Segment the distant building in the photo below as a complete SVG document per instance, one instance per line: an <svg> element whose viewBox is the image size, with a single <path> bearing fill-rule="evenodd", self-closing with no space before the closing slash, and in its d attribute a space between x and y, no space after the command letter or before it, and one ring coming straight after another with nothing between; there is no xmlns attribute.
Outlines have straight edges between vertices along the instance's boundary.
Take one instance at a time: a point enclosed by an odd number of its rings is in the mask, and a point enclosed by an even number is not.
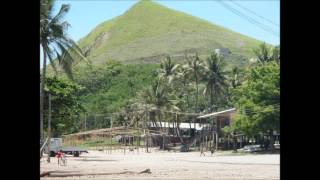
<svg viewBox="0 0 320 180"><path fill-rule="evenodd" d="M217 119L217 125L218 129L221 129L225 127L225 126L229 126L232 122L232 118L237 109L233 108L232 109L228 109L223 111L216 112L204 115L197 117L197 119L206 119L210 117L216 117Z"/></svg>
<svg viewBox="0 0 320 180"><path fill-rule="evenodd" d="M258 59L256 58L251 58L250 57L249 62L254 63L258 61Z"/></svg>
<svg viewBox="0 0 320 180"><path fill-rule="evenodd" d="M215 49L215 53L219 55L225 56L226 55L231 54L231 51L227 48L217 48L219 49Z"/></svg>

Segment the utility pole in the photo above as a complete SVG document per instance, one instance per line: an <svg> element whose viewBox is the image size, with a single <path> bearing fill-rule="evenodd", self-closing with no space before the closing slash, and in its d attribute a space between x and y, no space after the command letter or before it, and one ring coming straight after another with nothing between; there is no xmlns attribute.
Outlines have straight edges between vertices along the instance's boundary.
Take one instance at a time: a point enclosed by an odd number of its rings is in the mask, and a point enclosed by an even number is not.
<svg viewBox="0 0 320 180"><path fill-rule="evenodd" d="M51 163L50 162L51 150L51 95L49 92L49 98L48 96L49 101L49 105L48 120L48 157L47 162Z"/></svg>

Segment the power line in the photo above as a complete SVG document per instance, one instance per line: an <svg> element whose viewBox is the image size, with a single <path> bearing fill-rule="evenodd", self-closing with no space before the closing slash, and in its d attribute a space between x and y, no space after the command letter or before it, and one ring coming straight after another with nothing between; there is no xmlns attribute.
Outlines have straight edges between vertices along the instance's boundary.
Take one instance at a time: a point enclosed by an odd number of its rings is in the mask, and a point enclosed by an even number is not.
<svg viewBox="0 0 320 180"><path fill-rule="evenodd" d="M279 35L278 33L268 26L254 19L249 16L248 16L245 14L244 14L236 9L227 4L222 1L216 1L218 2L224 7L229 10L233 13L237 15L242 18L246 19L248 21L252 24L264 30L265 31L270 33L278 37Z"/></svg>
<svg viewBox="0 0 320 180"><path fill-rule="evenodd" d="M264 109L256 110L244 110L245 113L249 113L262 112L266 112L272 110L272 111L275 110L280 110L280 107L275 107L273 108Z"/></svg>
<svg viewBox="0 0 320 180"><path fill-rule="evenodd" d="M267 112L272 111L272 112L277 110L281 110L280 109L279 107L274 107L276 108L272 108L260 110L246 110L243 112L247 115L252 115L257 114L263 112Z"/></svg>
<svg viewBox="0 0 320 180"><path fill-rule="evenodd" d="M243 6L238 3L237 4L234 0L230 0L232 3L245 10L246 11L251 13L257 16L257 17L261 17L259 18L263 19L276 26L279 27L279 24L275 23L272 21L264 17L249 9Z"/></svg>
<svg viewBox="0 0 320 180"><path fill-rule="evenodd" d="M264 30L265 31L270 33L276 36L279 36L278 33L273 30L273 29L266 25L256 20L251 17L246 15L247 14L244 14L236 9L225 3L221 1L217 1L221 4L226 8L232 12L233 13L237 15L242 18L246 19L248 21L252 24Z"/></svg>
<svg viewBox="0 0 320 180"><path fill-rule="evenodd" d="M258 107L263 107L264 108L272 106L275 107L280 107L280 104L271 104L269 105L258 105ZM243 108L238 108L241 109Z"/></svg>

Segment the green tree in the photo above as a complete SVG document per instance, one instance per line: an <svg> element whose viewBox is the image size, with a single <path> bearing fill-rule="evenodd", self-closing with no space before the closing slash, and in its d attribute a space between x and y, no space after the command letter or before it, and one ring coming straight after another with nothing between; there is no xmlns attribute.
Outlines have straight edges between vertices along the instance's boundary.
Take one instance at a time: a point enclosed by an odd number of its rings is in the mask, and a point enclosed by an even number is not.
<svg viewBox="0 0 320 180"><path fill-rule="evenodd" d="M46 86L45 88L46 94L51 94L52 100L51 105L52 103L52 119L51 126L54 137L57 137L65 133L71 133L76 132L80 129L79 114L85 111L80 102L79 93L82 87L72 82L60 79L56 77L46 77ZM48 105L48 101L44 105L45 114L47 115Z"/></svg>
<svg viewBox="0 0 320 180"><path fill-rule="evenodd" d="M169 83L167 84L171 84L171 83L173 79L176 75L176 71L179 66L179 64L177 64L173 63L170 57L171 56L167 56L166 60L162 61L160 65L160 69L158 71L158 75L159 79L164 80L165 80Z"/></svg>
<svg viewBox="0 0 320 180"><path fill-rule="evenodd" d="M86 59L82 54L81 50L73 40L67 36L66 31L69 25L68 22L63 20L65 14L69 11L70 7L69 5L63 4L57 14L53 16L53 10L54 0L40 0L40 46L42 47L43 57L43 65L41 78L40 99L40 124L41 128L40 133L43 140L43 114L44 94L45 78L46 74L47 58L49 58L50 63L55 71L56 69L54 58L56 58L59 64L69 77L72 78L71 68L72 66L72 62L76 59Z"/></svg>
<svg viewBox="0 0 320 180"><path fill-rule="evenodd" d="M226 90L228 86L226 76L225 65L223 60L221 56L219 56L215 53L212 53L210 57L207 58L204 64L204 69L203 80L206 84L206 88L204 92L204 93L210 97L209 110L211 112L215 110L217 110L218 105L225 100Z"/></svg>
<svg viewBox="0 0 320 180"><path fill-rule="evenodd" d="M190 61L190 58L184 66L183 64L183 68L184 68L186 72L184 73L189 74L190 74L190 76L194 78L196 89L195 107L195 112L198 112L199 110L198 106L199 86L200 79L201 75L201 71L203 70L203 63L200 59L197 53Z"/></svg>
<svg viewBox="0 0 320 180"><path fill-rule="evenodd" d="M280 110L279 106L280 98L280 70L279 65L275 62L269 62L253 68L251 70L247 80L243 84L237 88L233 90L233 100L238 108L240 113L232 125L235 130L240 131L248 136L252 136L258 132L269 133L272 138L273 130L279 131L279 115ZM271 139L271 147L273 150L273 139Z"/></svg>
<svg viewBox="0 0 320 180"><path fill-rule="evenodd" d="M258 48L254 49L253 51L258 61L259 62L261 63L275 61L279 63L280 61L280 48L279 46L273 47L269 47L265 44L267 43L261 43Z"/></svg>
<svg viewBox="0 0 320 180"><path fill-rule="evenodd" d="M241 70L237 67L233 67L231 73L230 80L230 84L233 89L241 85L241 84L243 80L242 81Z"/></svg>
<svg viewBox="0 0 320 180"><path fill-rule="evenodd" d="M233 67L231 71L229 73L227 78L229 83L228 90L228 103L229 105L233 105L232 102L231 91L236 88L240 86L245 79L245 75L246 75L244 70L237 67Z"/></svg>
<svg viewBox="0 0 320 180"><path fill-rule="evenodd" d="M157 115L161 130L162 128L162 123L161 125L162 118L161 118L163 109L164 110L172 110L179 111L180 109L176 106L176 102L173 95L169 94L168 87L167 83L163 81L155 80L151 87L149 87L139 93L137 98L136 100L140 105L141 108L147 107L151 114L155 113ZM157 127L157 124L155 120L154 122ZM154 121L155 119L150 118Z"/></svg>
<svg viewBox="0 0 320 180"><path fill-rule="evenodd" d="M273 48L272 53L272 59L275 60L279 65L280 63L280 46L277 46Z"/></svg>
<svg viewBox="0 0 320 180"><path fill-rule="evenodd" d="M191 103L192 98L191 100L190 98L192 90L193 92L193 87L191 83L191 78L192 74L189 72L191 72L188 66L184 65L183 65L178 68L178 72L176 76L176 80L174 89L174 93L180 98L183 103L179 103L179 107L181 111L186 112L190 112L195 110L195 108L192 108L194 103ZM188 118L187 121L189 122L190 132L191 130L191 123L193 119L192 118Z"/></svg>

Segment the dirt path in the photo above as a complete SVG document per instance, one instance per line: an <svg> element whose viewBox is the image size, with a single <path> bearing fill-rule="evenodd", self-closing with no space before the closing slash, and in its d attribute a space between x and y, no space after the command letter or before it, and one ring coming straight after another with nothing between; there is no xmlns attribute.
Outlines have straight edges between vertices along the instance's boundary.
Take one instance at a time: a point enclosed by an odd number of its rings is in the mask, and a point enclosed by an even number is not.
<svg viewBox="0 0 320 180"><path fill-rule="evenodd" d="M58 166L57 161L54 157L49 165L43 158L41 161L41 172L46 171L66 171L76 173L116 173L111 175L93 176L77 176L60 178L46 177L40 179L56 179L70 180L79 179L93 179L97 180L108 179L130 179L137 180L152 179L156 180L169 179L194 179L245 180L269 179L267 180L280 179L280 156L276 154L272 155L235 155L229 156L217 154L212 157L208 151L205 156L200 157L200 153L196 152L182 153L153 151L152 153L145 153L140 150L139 154L136 152L127 152L125 156L122 152L113 152L110 155L100 151L89 151L89 154L84 154L77 158L67 156L67 166ZM121 174L121 172L129 171L132 172L140 172L149 168L152 174L140 174L136 173L126 174Z"/></svg>

